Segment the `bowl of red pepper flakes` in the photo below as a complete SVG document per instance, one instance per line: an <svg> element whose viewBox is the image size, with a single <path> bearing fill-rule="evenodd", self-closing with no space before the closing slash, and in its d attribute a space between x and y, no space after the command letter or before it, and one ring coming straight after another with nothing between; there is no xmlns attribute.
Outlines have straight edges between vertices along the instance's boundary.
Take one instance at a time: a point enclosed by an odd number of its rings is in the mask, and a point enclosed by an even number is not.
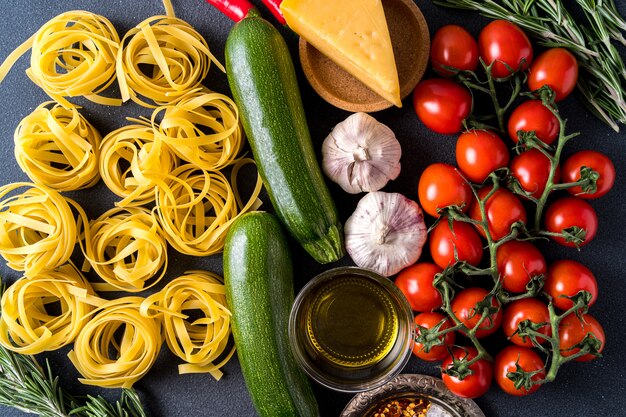
<svg viewBox="0 0 626 417"><path fill-rule="evenodd" d="M479 407L470 399L460 398L447 389L441 379L425 375L413 374L401 374L376 389L359 393L347 404L340 417L486 417Z"/></svg>

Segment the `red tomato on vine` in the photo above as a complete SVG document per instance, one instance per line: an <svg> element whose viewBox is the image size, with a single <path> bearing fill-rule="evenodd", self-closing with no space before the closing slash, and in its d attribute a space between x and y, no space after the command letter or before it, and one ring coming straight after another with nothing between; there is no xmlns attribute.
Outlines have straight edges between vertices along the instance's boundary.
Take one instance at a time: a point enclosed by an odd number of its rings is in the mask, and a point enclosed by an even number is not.
<svg viewBox="0 0 626 417"><path fill-rule="evenodd" d="M476 183L482 183L489 175L492 171L507 166L509 162L509 151L506 145L498 135L490 131L484 130L470 130L461 134L457 140L456 145L456 158L457 164L465 176L470 180Z"/></svg>
<svg viewBox="0 0 626 417"><path fill-rule="evenodd" d="M544 220L546 230L552 233L561 234L568 229L576 227L585 232L581 234L577 234L573 237L565 237L560 235L550 236L553 240L562 245L571 247L582 246L590 242L595 237L598 226L598 219L595 211L591 205L585 201L581 199L573 197L564 197L551 204L546 211Z"/></svg>
<svg viewBox="0 0 626 417"><path fill-rule="evenodd" d="M455 256L455 250L459 261L466 261L468 264L476 266L481 260L483 253L483 244L480 237L473 226L468 223L457 221L453 221L451 229L447 218L442 218L429 235L429 247L433 261L441 268L445 268L456 261Z"/></svg>
<svg viewBox="0 0 626 417"><path fill-rule="evenodd" d="M421 359L427 361L436 361L444 359L448 353L448 347L454 344L456 337L455 332L451 331L438 339L442 341L442 344L430 348L428 352L425 351L423 344L416 342L414 344L412 350L415 355ZM424 312L415 316L414 321L416 325L416 335L419 335L421 331L420 327L427 329L432 329L441 323L442 323L438 331L442 331L452 327L452 323L450 319L440 313L434 312Z"/></svg>
<svg viewBox="0 0 626 417"><path fill-rule="evenodd" d="M451 67L458 70L465 70L474 71L478 65L478 49L477 42L467 30L460 26L456 25L445 25L436 31L431 42L430 59L434 70L438 73L444 76L449 76L455 74L446 67Z"/></svg>
<svg viewBox="0 0 626 417"><path fill-rule="evenodd" d="M416 87L413 93L413 102L415 111L418 117L426 127L436 132L444 134L452 134L460 132L464 121L470 113L472 106L472 97L466 88L448 79L441 79L435 78L420 82Z"/></svg>
<svg viewBox="0 0 626 417"><path fill-rule="evenodd" d="M593 305L597 299L598 293L598 285L594 275L585 265L573 260L559 260L550 265L548 269L544 286L544 290L552 299L554 306L562 310L566 310L573 307L573 301L567 297L575 296L579 291L587 291L592 295L588 305Z"/></svg>
<svg viewBox="0 0 626 417"><path fill-rule="evenodd" d="M395 279L395 283L408 300L412 310L422 312L435 310L442 306L442 299L440 293L433 285L434 276L443 270L436 265L431 263L417 263L402 270Z"/></svg>
<svg viewBox="0 0 626 417"><path fill-rule="evenodd" d="M517 388L513 381L509 376L510 373L522 372L533 373L530 377L530 381L539 381L545 377L545 366L544 362L539 354L531 348L516 346L507 346L496 355L494 366L494 379L501 389L507 393L514 396L524 396L532 393L539 389L540 385L532 384L529 389L523 386Z"/></svg>
<svg viewBox="0 0 626 417"><path fill-rule="evenodd" d="M434 217L440 217L436 209L454 205L461 207L462 211L467 211L473 198L473 194L469 185L452 165L441 163L436 163L430 165L425 169L420 177L418 184L418 194L419 202L425 212Z"/></svg>
<svg viewBox="0 0 626 417"><path fill-rule="evenodd" d="M502 328L509 341L519 346L529 347L533 346L532 340L528 337L523 337L518 334L518 324L526 320L536 324L547 323L536 330L540 333L549 337L552 333L549 312L547 305L535 298L525 298L513 301L505 307L503 315ZM541 343L547 340L538 336L537 335L536 340Z"/></svg>
<svg viewBox="0 0 626 417"><path fill-rule="evenodd" d="M526 211L519 198L510 191L503 188L499 188L491 195L485 203L486 218L489 231L493 240L496 241L504 237L510 233L512 225L517 222L521 222L525 223L527 219L526 215ZM482 216L478 202L474 201L469 211L470 217L475 220L482 221ZM492 189L491 185L478 190L478 198L482 200L485 199ZM482 226L477 226L477 229L482 236L485 236L485 232Z"/></svg>
<svg viewBox="0 0 626 417"><path fill-rule="evenodd" d="M543 193L546 187L548 181L551 168L551 163L549 158L537 149L533 148L523 152L513 158L510 165L511 172L512 176L516 179L523 190L531 194L534 198L539 199ZM557 165L552 181L555 184L559 182L561 173Z"/></svg>
<svg viewBox="0 0 626 417"><path fill-rule="evenodd" d="M615 168L611 160L605 155L599 152L591 150L585 150L575 153L566 159L563 165L563 181L571 183L580 180L581 176L581 169L586 168L594 170L598 175L596 182L596 191L591 193L585 193L580 186L573 187L566 189L569 193L583 199L592 199L601 197L608 193L614 185L616 173Z"/></svg>
<svg viewBox="0 0 626 417"><path fill-rule="evenodd" d="M487 65L494 63L492 69L492 75L497 78L504 78L520 70L526 70L531 63L533 58L533 49L530 40L521 28L515 24L505 20L494 20L483 28L479 35L478 43L480 56Z"/></svg>
<svg viewBox="0 0 626 417"><path fill-rule="evenodd" d="M460 321L470 330L477 326L483 314L483 310L478 308L480 303L482 303L487 299L489 292L483 288L475 287L470 287L457 293L451 303L451 309ZM496 310L489 314L479 325L475 334L477 338L481 338L486 337L492 334L500 327L502 320L502 311L499 303L495 297L492 297L490 305Z"/></svg>
<svg viewBox="0 0 626 417"><path fill-rule="evenodd" d="M557 117L553 114L551 110L544 106L541 100L527 100L514 109L509 118L507 126L509 137L516 143L519 141L517 131L534 131L537 138L550 146L558 137L560 128L560 124Z"/></svg>
<svg viewBox="0 0 626 417"><path fill-rule="evenodd" d="M605 333L601 325L595 318L588 314L583 314L581 318L573 313L562 319L559 328L559 332L560 350L562 355L567 357L575 354L579 352L581 348L574 347L583 341L589 334L599 341L597 352L602 352L605 344ZM575 359L574 360L578 362L587 362L596 358L596 355L589 353Z"/></svg>
<svg viewBox="0 0 626 417"><path fill-rule="evenodd" d="M471 374L462 379L448 374L445 371L450 369L453 364L453 359L461 360L462 359L468 361L479 355L475 347L457 347L452 350L452 355L448 355L442 363L442 379L447 388L455 394L461 397L468 398L475 398L484 395L490 388L493 378L493 364L485 359L480 359L470 366Z"/></svg>
<svg viewBox="0 0 626 417"><path fill-rule="evenodd" d="M513 240L504 243L497 248L496 253L496 262L502 283L503 288L507 291L515 293L521 293L527 290L527 286L533 277L541 277L547 272L547 265L544 257L541 253L534 245L527 241L521 241Z"/></svg>
<svg viewBox="0 0 626 417"><path fill-rule="evenodd" d="M535 60L530 68L527 81L529 89L533 91L538 89L547 84L555 93L555 102L563 100L572 92L576 85L578 77L578 66L577 61L573 54L564 48L551 48L540 54Z"/></svg>

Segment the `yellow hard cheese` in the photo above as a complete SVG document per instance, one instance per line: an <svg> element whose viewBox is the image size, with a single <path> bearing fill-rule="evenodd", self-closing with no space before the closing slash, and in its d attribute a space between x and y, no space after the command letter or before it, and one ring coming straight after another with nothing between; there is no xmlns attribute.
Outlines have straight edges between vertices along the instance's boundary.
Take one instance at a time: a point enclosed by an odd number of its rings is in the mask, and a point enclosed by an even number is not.
<svg viewBox="0 0 626 417"><path fill-rule="evenodd" d="M383 8L380 0L284 0L280 7L289 27L317 49L381 96L398 107L402 107L397 71L391 42Z"/></svg>

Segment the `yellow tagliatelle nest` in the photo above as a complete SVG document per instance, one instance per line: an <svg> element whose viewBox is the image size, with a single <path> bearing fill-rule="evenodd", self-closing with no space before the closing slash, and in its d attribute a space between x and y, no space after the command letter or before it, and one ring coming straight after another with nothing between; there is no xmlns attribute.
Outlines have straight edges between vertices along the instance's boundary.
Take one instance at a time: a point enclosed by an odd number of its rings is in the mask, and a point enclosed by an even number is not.
<svg viewBox="0 0 626 417"><path fill-rule="evenodd" d="M60 348L74 341L88 319L91 312L95 294L91 286L77 269L72 264L66 264L54 270L43 272L31 278L21 278L8 288L2 297L0 324L0 344L9 349L18 353L32 355Z"/></svg>
<svg viewBox="0 0 626 417"><path fill-rule="evenodd" d="M54 100L69 109L71 105L64 97L84 96L90 100L102 104L117 105L121 104L121 100L104 97L98 94L114 82L116 75L116 58L120 45L120 39L115 29L109 20L102 16L85 11L69 11L55 17L43 25L36 33L9 56L0 68L0 80L2 80L16 60L31 47L30 67L27 71L28 76Z"/></svg>
<svg viewBox="0 0 626 417"><path fill-rule="evenodd" d="M145 208L113 208L103 214L89 225L89 230L85 230L85 239L83 251L88 262L103 280L115 289L132 292L138 292L149 288L155 284L164 276L167 266L167 243L163 232L155 216ZM94 284L95 288L100 289L98 284ZM112 289L106 287L102 289Z"/></svg>
<svg viewBox="0 0 626 417"><path fill-rule="evenodd" d="M117 205L124 206L140 206L155 200L155 185L160 182L168 182L167 176L178 166L178 158L159 138L155 138L154 131L148 122L131 119L137 123L122 127L111 132L103 138L100 151L100 172L103 180L110 190L124 199Z"/></svg>
<svg viewBox="0 0 626 417"><path fill-rule="evenodd" d="M33 182L46 185L60 191L69 191L87 188L96 184L100 178L98 167L99 158L100 134L78 111L75 107L65 108L53 102L47 102L40 105L20 122L14 134L15 156L19 165Z"/></svg>
<svg viewBox="0 0 626 417"><path fill-rule="evenodd" d="M101 306L101 310L87 323L76 339L73 350L67 355L78 371L84 377L79 380L84 384L112 388L129 388L149 371L156 360L163 342L162 330L160 321L154 318L142 316L140 312L140 306L144 299L139 297L125 297L107 302Z"/></svg>
<svg viewBox="0 0 626 417"><path fill-rule="evenodd" d="M171 351L187 363L179 366L179 373L209 373L218 381L222 375L220 369L232 356L235 350L234 345L226 352L230 333L230 313L226 306L225 288L220 277L216 274L204 271L188 271L184 275L173 280L159 292L147 298L142 305L142 314L149 315L151 309L158 311L158 316L162 317L167 344ZM197 311L193 320L183 313Z"/></svg>
<svg viewBox="0 0 626 417"><path fill-rule="evenodd" d="M174 104L158 108L153 114L152 120L156 135L160 138L181 158L194 164L201 169L211 171L218 170L234 162L244 143L244 138L239 122L238 110L234 102L225 95L202 89L185 96ZM164 111L160 124L157 126L155 122L156 116Z"/></svg>
<svg viewBox="0 0 626 417"><path fill-rule="evenodd" d="M29 183L14 183L0 187L0 254L8 261L8 266L16 270L23 271L26 277L33 277L46 270L51 270L67 262L71 255L77 239L77 226L70 205L76 208L79 212L84 214L78 205L71 200L65 198L55 190L45 186ZM20 193L16 192L21 189L25 189Z"/></svg>
<svg viewBox="0 0 626 417"><path fill-rule="evenodd" d="M187 93L199 87L201 82L207 75L212 61L224 72L223 67L212 54L204 38L188 23L173 16L156 16L148 18L129 31L122 40L117 59L117 73L123 102L131 99L142 106L150 107L171 103ZM146 102L142 97L146 98L152 102Z"/></svg>
<svg viewBox="0 0 626 417"><path fill-rule="evenodd" d="M220 252L223 248L225 237L230 225L241 213L258 208L260 202L257 198L263 185L258 175L255 188L245 207L241 202L236 187L236 179L238 171L243 165L254 162L249 159L242 159L234 166L230 181L235 185L234 191L224 175L218 171L212 172L200 170L191 164L183 165L172 172L172 182L166 187L161 185L156 188L156 210L169 243L179 252L194 256L207 256Z"/></svg>

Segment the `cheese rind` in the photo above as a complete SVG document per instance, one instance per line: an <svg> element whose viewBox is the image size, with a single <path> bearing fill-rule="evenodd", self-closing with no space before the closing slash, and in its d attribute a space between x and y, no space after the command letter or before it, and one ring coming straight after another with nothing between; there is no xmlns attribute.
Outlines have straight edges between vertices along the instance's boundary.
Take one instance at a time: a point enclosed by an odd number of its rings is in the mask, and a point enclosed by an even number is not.
<svg viewBox="0 0 626 417"><path fill-rule="evenodd" d="M320 51L375 92L398 107L402 107L398 77L392 45L381 0L284 0L280 7L289 27Z"/></svg>

